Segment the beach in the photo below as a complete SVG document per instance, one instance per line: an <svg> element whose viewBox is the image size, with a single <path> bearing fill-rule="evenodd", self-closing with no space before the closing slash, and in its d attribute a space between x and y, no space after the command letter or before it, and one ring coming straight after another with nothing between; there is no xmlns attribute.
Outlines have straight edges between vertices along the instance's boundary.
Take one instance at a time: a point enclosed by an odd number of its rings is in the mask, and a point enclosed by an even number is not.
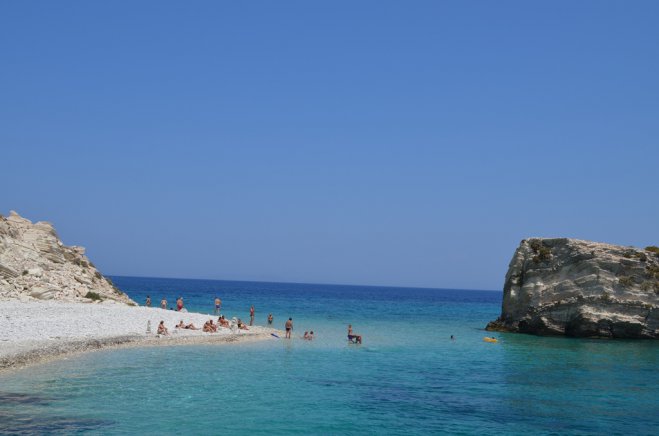
<svg viewBox="0 0 659 436"><path fill-rule="evenodd" d="M277 330L253 325L246 330L219 328L217 333L204 333L201 328L209 319L218 320L216 315L168 310L145 307L134 307L112 302L100 303L78 303L51 301L0 301L0 371L23 366L73 354L112 347L147 346L164 346L225 343L266 339ZM182 319L185 324L192 323L201 330L191 330L174 328ZM169 331L169 335L156 335L158 324L162 320ZM150 322L151 333L147 333L147 326Z"/></svg>

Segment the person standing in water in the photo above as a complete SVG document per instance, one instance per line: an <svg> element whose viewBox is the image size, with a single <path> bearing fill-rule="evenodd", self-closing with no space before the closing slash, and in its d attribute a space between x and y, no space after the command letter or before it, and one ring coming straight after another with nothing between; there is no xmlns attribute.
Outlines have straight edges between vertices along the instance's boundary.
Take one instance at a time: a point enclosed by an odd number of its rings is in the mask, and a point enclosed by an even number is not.
<svg viewBox="0 0 659 436"><path fill-rule="evenodd" d="M267 321L269 325L270 323L270 326L273 322L273 315L270 313L268 316Z"/></svg>
<svg viewBox="0 0 659 436"><path fill-rule="evenodd" d="M151 307L151 297L148 295L147 294L146 301L146 307Z"/></svg>
<svg viewBox="0 0 659 436"><path fill-rule="evenodd" d="M254 319L255 315L255 310L253 304L250 309L250 324L248 325L252 326L253 324Z"/></svg>
<svg viewBox="0 0 659 436"><path fill-rule="evenodd" d="M290 318L286 321L285 326L286 333L285 338L290 339L291 339L291 332L293 327L293 323L292 318Z"/></svg>
<svg viewBox="0 0 659 436"><path fill-rule="evenodd" d="M220 298L218 297L216 297L214 302L215 306L215 315L219 315L219 314L221 310L221 305L222 303Z"/></svg>
<svg viewBox="0 0 659 436"><path fill-rule="evenodd" d="M165 297L163 297L160 303L161 310L162 309L167 310L167 301Z"/></svg>
<svg viewBox="0 0 659 436"><path fill-rule="evenodd" d="M181 311L183 308L183 298L181 297L180 296L177 300L177 311Z"/></svg>

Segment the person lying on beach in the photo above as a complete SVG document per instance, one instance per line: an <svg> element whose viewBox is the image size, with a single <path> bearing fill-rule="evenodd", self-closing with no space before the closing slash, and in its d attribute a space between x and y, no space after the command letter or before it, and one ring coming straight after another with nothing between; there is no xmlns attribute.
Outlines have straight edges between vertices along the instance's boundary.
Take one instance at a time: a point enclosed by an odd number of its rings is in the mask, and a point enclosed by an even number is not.
<svg viewBox="0 0 659 436"><path fill-rule="evenodd" d="M218 318L218 322L222 328L223 327L229 328L230 326L230 325L229 321L225 319L224 315L223 315Z"/></svg>
<svg viewBox="0 0 659 436"><path fill-rule="evenodd" d="M356 340L356 343L361 344L362 342L362 336L353 333L352 327L350 324L348 327L348 339L351 341Z"/></svg>
<svg viewBox="0 0 659 436"><path fill-rule="evenodd" d="M217 325L213 323L212 319L211 319L204 324L203 329L204 332L217 332Z"/></svg>
<svg viewBox="0 0 659 436"><path fill-rule="evenodd" d="M195 327L193 323L192 323L185 325L182 319L180 322L180 323L175 326L175 328L189 329L192 330L197 330L200 328Z"/></svg>
<svg viewBox="0 0 659 436"><path fill-rule="evenodd" d="M245 323L243 323L241 319L238 319L237 321L237 325L239 329L248 330L250 330L249 329Z"/></svg>
<svg viewBox="0 0 659 436"><path fill-rule="evenodd" d="M168 329L165 327L164 322L165 321L161 320L158 327L157 332L160 335L168 335Z"/></svg>

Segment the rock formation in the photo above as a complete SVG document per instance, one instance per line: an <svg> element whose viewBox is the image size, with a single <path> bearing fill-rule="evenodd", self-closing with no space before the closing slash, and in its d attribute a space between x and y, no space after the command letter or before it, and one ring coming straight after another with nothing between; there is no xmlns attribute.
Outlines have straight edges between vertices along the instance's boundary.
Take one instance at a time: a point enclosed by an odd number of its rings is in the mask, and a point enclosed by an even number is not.
<svg viewBox="0 0 659 436"><path fill-rule="evenodd" d="M487 330L518 332L542 335L563 335L575 337L642 338L659 338L659 251L655 246L642 249L564 238L549 239L533 238L522 241L511 260L505 281L501 317L487 325Z"/></svg>
<svg viewBox="0 0 659 436"><path fill-rule="evenodd" d="M38 222L34 224L12 211L8 217L0 216L0 299L47 300L57 300L90 302L94 301L103 302L111 301L129 304L135 304L130 298L114 286L111 281L102 275L84 254L85 248L76 246L65 246L59 239L52 225L46 222Z"/></svg>

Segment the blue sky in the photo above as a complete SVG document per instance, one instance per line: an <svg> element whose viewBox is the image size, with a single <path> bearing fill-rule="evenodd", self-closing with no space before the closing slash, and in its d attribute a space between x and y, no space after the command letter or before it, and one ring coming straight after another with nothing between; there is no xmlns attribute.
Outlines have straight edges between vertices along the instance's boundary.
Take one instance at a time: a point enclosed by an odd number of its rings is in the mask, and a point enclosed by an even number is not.
<svg viewBox="0 0 659 436"><path fill-rule="evenodd" d="M87 246L89 257L107 274L152 276L493 289L501 289L509 260L521 239L530 236L566 236L636 246L659 244L659 143L659 3L651 1L512 2L270 2L43 2L1 2L0 7L0 136L2 181L0 212L14 210L31 219L52 221L65 243Z"/></svg>

